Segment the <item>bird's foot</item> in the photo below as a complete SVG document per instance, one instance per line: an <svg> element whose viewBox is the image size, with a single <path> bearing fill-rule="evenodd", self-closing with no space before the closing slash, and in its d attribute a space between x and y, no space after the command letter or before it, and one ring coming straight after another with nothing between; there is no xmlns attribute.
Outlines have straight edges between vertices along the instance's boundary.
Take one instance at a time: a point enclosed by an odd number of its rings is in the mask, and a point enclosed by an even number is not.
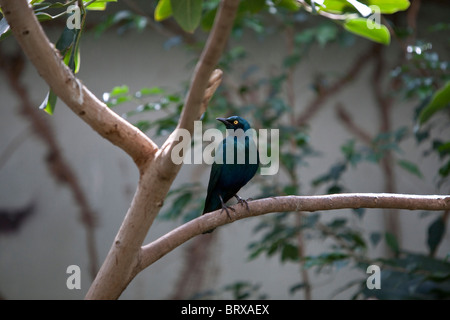
<svg viewBox="0 0 450 320"><path fill-rule="evenodd" d="M246 200L243 199L236 194L235 197L237 200L239 204L244 205L245 205L248 211L249 211L248 201L254 200L250 198Z"/></svg>
<svg viewBox="0 0 450 320"><path fill-rule="evenodd" d="M222 197L219 196L222 206L222 208L221 212L224 211L226 211L227 215L230 220L232 219L230 214L229 211L230 210L235 211L235 209L231 207L228 207L223 201Z"/></svg>

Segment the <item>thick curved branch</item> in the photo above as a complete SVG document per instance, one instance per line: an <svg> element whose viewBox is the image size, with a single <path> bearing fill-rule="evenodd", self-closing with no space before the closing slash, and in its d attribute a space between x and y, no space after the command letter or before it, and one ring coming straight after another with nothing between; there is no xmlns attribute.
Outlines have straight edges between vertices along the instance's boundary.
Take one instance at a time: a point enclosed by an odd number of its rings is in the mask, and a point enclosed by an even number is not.
<svg viewBox="0 0 450 320"><path fill-rule="evenodd" d="M19 44L40 75L48 84L61 100L65 102L69 108L81 118L103 137L119 147L129 154L140 168L159 149L145 134L112 111L89 91L64 63L59 53L48 39L36 18L33 11L26 0L18 0L12 1L0 0L0 5L14 35Z"/></svg>
<svg viewBox="0 0 450 320"><path fill-rule="evenodd" d="M204 95L206 89L213 70L215 69L227 43L237 11L239 0L227 0L221 2L219 6L212 30L209 36L193 75L183 111L180 118L179 124L179 128L189 129L189 133L193 131L193 122L198 119L200 109Z"/></svg>
<svg viewBox="0 0 450 320"><path fill-rule="evenodd" d="M175 165L170 159L171 150L178 143L179 129L186 129L192 134L194 126L194 121L199 119L201 115L206 109L205 97L209 94L207 90L208 86L213 88L212 93L217 88L221 81L222 73L220 70L214 71L226 45L232 28L239 4L239 0L223 0L220 4L216 15L213 27L194 71L189 90L185 100L185 104L176 129L168 138L162 147L161 156L166 159L164 167L160 170L168 172L163 174L170 175L171 171L175 170Z"/></svg>
<svg viewBox="0 0 450 320"><path fill-rule="evenodd" d="M177 128L168 138L162 147L155 153L154 160L141 170L139 184L131 205L120 228L113 244L97 276L86 295L86 299L114 299L119 297L121 293L136 274L141 261L140 250L143 242L153 222L160 210L169 189L181 166L173 162L171 158L171 152L178 141L177 137L180 129L186 129L192 133L195 120L199 118L200 108L206 105L220 82L222 71L213 72L218 62L229 35L238 5L238 0L223 0L221 4L214 23L213 31L209 36L201 57L194 72L192 83L186 99L183 111Z"/></svg>
<svg viewBox="0 0 450 320"><path fill-rule="evenodd" d="M185 130L192 134L194 126L194 121L199 119L201 115L206 109L207 103L219 85L222 79L222 70L215 69L226 45L231 31L239 4L239 0L223 0L220 4L216 15L213 27L195 69L190 83L190 87L186 97L184 106L177 127L167 139L156 156L162 161L158 161L161 166L157 170L162 177L171 177L178 172L180 166L175 164L170 157L173 149L179 142L188 145L189 141L179 141L180 129Z"/></svg>
<svg viewBox="0 0 450 320"><path fill-rule="evenodd" d="M177 247L195 236L204 232L235 221L242 219L274 212L303 211L322 211L327 210L369 208L392 209L419 210L428 210L432 211L449 210L450 206L450 195L418 195L392 194L382 193L376 194L368 193L366 194L358 193L352 194L342 194L311 196L284 196L268 198L248 202L248 209L244 206L238 204L234 206L235 212L231 214L231 220L219 210L203 215L177 228L142 248L140 264L137 271L144 269Z"/></svg>

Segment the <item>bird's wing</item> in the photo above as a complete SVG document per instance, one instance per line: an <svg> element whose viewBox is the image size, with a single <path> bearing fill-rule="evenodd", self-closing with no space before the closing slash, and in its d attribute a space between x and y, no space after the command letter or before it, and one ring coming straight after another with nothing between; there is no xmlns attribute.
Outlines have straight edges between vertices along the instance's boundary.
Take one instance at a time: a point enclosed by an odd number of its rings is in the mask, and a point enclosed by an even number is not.
<svg viewBox="0 0 450 320"><path fill-rule="evenodd" d="M212 199L214 195L217 197L217 189L222 172L223 168L223 164L219 164L215 161L212 165L211 170L207 191L207 195L205 201L205 205L203 213L209 212L219 208L216 208L218 204L218 199ZM218 152L221 148L216 149L216 156L222 156L222 152Z"/></svg>
<svg viewBox="0 0 450 320"><path fill-rule="evenodd" d="M223 165L222 164L218 164L214 162L212 165L211 170L210 177L208 185L207 191L208 197L212 192L213 190L216 186L219 180L223 167Z"/></svg>

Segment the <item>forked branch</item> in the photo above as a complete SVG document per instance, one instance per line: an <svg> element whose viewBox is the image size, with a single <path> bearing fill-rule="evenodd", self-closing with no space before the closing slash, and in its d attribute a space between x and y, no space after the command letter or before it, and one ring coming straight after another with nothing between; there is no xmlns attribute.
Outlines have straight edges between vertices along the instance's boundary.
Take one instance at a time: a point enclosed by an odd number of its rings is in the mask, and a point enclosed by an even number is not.
<svg viewBox="0 0 450 320"><path fill-rule="evenodd" d="M33 11L26 0L18 0L12 1L0 0L1 7L13 34L20 46L37 70L39 74L66 105L103 137L129 154L136 163L140 169L147 160L151 159L158 149L155 143L134 126L112 111L89 91L64 63L59 53L46 36Z"/></svg>

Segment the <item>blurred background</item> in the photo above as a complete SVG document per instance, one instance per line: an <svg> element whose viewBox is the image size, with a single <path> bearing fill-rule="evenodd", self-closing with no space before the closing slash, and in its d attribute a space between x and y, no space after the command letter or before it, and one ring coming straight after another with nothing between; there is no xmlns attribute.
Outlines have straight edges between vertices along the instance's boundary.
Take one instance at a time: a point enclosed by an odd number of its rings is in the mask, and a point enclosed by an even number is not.
<svg viewBox="0 0 450 320"><path fill-rule="evenodd" d="M223 128L214 118L235 115L245 117L255 127L280 129L280 171L274 176L257 176L239 193L242 198L258 198L290 194L307 195L347 192L391 192L409 194L449 194L449 116L447 107L419 127L418 116L448 79L450 4L445 1L413 1L407 10L384 16L381 22L389 26L391 41L389 45L379 44L349 32L333 19L284 6L276 1L262 1L260 6L252 7L249 1L243 1L228 45L219 66L224 72L223 80L203 118L203 128ZM139 274L122 294L121 299L347 299L354 298L407 299L450 298L450 238L447 212L362 209L304 213L300 212L274 213L233 223L219 228L212 234L199 236L184 244ZM58 100L51 116L39 108L50 89L22 53L13 36L3 36L0 44L0 250L0 297L6 299L82 299L109 249L131 202L138 180L138 171L125 153L102 138ZM176 124L194 67L210 29L218 1L204 1L201 22L195 33L186 33L172 17L157 23L154 19L155 1L132 1L111 2L103 11L88 11L80 45L80 67L77 77L99 98L161 145ZM201 214L210 170L208 165L184 164L157 219L151 228L146 243ZM41 22L49 38L55 44L65 28L65 17ZM368 290L366 267L374 264L381 268L381 290ZM81 289L69 290L66 285L69 265L78 265L81 271ZM53 8L54 14L66 9Z"/></svg>

